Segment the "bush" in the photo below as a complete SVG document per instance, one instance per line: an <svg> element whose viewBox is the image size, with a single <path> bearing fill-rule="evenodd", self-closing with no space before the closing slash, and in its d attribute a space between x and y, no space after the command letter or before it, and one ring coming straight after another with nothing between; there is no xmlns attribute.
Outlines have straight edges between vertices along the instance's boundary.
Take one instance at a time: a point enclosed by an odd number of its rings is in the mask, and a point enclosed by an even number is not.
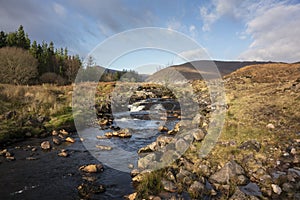
<svg viewBox="0 0 300 200"><path fill-rule="evenodd" d="M38 73L38 68L37 70L38 63L36 59L29 53L29 51L20 48L12 47L6 47L0 49L0 81L1 83L12 84L32 84L37 77Z"/></svg>
<svg viewBox="0 0 300 200"><path fill-rule="evenodd" d="M64 85L66 81L59 75L55 74L57 73L48 72L46 73L44 73L40 78L41 83L48 83L60 85Z"/></svg>

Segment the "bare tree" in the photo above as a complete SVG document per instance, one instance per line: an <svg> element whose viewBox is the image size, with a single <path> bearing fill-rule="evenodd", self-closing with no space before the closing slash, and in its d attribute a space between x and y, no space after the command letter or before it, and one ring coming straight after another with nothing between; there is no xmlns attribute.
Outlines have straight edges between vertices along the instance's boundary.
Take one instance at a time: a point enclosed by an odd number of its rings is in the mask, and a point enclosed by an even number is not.
<svg viewBox="0 0 300 200"><path fill-rule="evenodd" d="M27 51L23 49L14 47L6 47L0 49L0 82L2 83L15 84L30 84L33 79L37 78L38 72L37 68L38 64L37 60Z"/></svg>

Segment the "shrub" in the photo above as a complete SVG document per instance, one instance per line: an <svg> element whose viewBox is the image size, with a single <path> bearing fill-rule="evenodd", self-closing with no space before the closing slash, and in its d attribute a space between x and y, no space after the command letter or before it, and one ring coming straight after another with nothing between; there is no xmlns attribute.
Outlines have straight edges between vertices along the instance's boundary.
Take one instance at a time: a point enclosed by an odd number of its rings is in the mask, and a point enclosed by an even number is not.
<svg viewBox="0 0 300 200"><path fill-rule="evenodd" d="M44 73L40 78L41 83L48 83L60 85L64 85L66 81L59 75L55 74L57 73L50 72L46 72L48 73Z"/></svg>
<svg viewBox="0 0 300 200"><path fill-rule="evenodd" d="M0 81L1 83L12 84L32 84L33 82L36 78L38 74L38 70L37 69L38 63L36 59L26 50L20 48L12 47L6 47L0 49Z"/></svg>

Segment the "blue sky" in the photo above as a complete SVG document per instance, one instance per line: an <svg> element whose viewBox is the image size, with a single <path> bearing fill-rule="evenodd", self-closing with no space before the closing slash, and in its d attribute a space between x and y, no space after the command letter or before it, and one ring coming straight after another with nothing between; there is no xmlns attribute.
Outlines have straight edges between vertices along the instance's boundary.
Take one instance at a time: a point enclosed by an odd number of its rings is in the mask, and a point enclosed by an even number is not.
<svg viewBox="0 0 300 200"><path fill-rule="evenodd" d="M52 1L32 0L23 1L15 0L0 0L0 29L8 32L16 30L21 23L32 39L39 41L53 41L57 47L68 47L70 51L84 57L90 53L96 46L115 34L136 28L151 27L158 27L178 31L193 39L204 48L212 59L219 60L267 60L289 62L300 61L300 2L293 0L282 1L274 0L202 0L117 0L56 0ZM172 57L153 54L153 58L153 63L158 63L164 65L174 61ZM136 67L141 64L142 60L141 52L139 52L138 63L129 63L134 59L134 55L127 59L122 58L119 62ZM144 52L149 54L149 50ZM151 62L147 60L146 64Z"/></svg>

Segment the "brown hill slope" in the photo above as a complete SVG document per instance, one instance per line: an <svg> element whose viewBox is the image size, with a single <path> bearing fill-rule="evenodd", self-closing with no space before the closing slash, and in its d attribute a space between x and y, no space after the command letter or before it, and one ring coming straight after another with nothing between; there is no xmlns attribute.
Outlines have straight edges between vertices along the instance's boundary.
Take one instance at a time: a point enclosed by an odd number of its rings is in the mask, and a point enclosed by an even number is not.
<svg viewBox="0 0 300 200"><path fill-rule="evenodd" d="M221 76L229 74L236 70L249 65L265 64L271 62L261 62L247 61L243 62L237 61L214 61L204 60L202 61L195 61L179 65L170 66L159 71L148 77L147 81L164 81L168 80L179 81L184 79L187 80L198 80L203 78L202 75L206 78L213 78L216 74L215 67L217 67Z"/></svg>

